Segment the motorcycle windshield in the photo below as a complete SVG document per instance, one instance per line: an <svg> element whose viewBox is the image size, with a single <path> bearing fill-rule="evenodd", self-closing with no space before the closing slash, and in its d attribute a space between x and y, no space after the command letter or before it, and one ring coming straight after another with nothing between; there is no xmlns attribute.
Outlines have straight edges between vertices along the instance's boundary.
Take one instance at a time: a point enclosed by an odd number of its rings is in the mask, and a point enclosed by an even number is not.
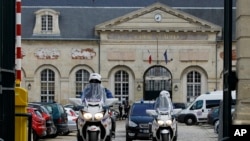
<svg viewBox="0 0 250 141"><path fill-rule="evenodd" d="M160 97L156 99L155 105L155 109L157 109L161 111L166 111L170 109L171 109L171 102L169 98L165 97Z"/></svg>
<svg viewBox="0 0 250 141"><path fill-rule="evenodd" d="M103 101L103 96L105 93L105 91L101 84L97 83L91 83L87 85L84 92L84 97L83 99L87 102L98 102Z"/></svg>

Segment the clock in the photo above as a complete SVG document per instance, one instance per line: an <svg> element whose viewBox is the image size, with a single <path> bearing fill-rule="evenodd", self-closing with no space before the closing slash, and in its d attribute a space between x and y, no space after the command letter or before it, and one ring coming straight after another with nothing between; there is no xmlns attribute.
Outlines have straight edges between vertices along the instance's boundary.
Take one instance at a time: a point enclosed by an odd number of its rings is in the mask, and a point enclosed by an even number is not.
<svg viewBox="0 0 250 141"><path fill-rule="evenodd" d="M154 18L156 22L160 22L162 19L162 15L160 14L155 14Z"/></svg>

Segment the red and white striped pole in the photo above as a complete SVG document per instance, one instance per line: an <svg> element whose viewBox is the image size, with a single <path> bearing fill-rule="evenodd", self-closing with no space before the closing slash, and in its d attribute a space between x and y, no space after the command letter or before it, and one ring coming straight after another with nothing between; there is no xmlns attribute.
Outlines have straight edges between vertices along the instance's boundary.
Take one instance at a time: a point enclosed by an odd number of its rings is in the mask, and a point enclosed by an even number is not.
<svg viewBox="0 0 250 141"><path fill-rule="evenodd" d="M16 0L16 83L20 83L16 85L19 85L20 87L21 77L21 61L22 57L21 44L21 0Z"/></svg>

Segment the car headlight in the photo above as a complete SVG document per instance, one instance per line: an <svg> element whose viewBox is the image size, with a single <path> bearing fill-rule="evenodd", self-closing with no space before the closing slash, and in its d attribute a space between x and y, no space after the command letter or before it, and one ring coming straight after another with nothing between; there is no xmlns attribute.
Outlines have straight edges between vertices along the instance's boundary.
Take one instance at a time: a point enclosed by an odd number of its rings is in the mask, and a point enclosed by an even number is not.
<svg viewBox="0 0 250 141"><path fill-rule="evenodd" d="M162 120L158 120L157 122L159 125L160 126L164 124L164 121Z"/></svg>
<svg viewBox="0 0 250 141"><path fill-rule="evenodd" d="M103 118L103 113L97 113L94 115L95 119L99 120Z"/></svg>
<svg viewBox="0 0 250 141"><path fill-rule="evenodd" d="M171 126L172 124L172 120L167 120L166 123L167 125Z"/></svg>
<svg viewBox="0 0 250 141"><path fill-rule="evenodd" d="M84 119L89 120L92 118L92 114L90 113L84 113L83 115Z"/></svg>
<svg viewBox="0 0 250 141"><path fill-rule="evenodd" d="M128 126L131 127L136 127L137 125L137 124L130 120L129 121Z"/></svg>

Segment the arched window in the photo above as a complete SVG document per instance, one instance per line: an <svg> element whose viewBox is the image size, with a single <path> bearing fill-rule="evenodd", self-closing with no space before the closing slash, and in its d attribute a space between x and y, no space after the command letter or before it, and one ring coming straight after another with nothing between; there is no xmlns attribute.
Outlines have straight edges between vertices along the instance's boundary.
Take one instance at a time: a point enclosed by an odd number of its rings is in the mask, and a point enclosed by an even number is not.
<svg viewBox="0 0 250 141"><path fill-rule="evenodd" d="M114 93L115 97L119 99L119 101L123 102L124 101L128 101L129 91L129 77L128 73L122 70L118 71L115 74L115 91Z"/></svg>
<svg viewBox="0 0 250 141"><path fill-rule="evenodd" d="M52 70L48 69L46 69L41 72L41 102L51 102L55 100L55 74Z"/></svg>
<svg viewBox="0 0 250 141"><path fill-rule="evenodd" d="M195 71L192 71L188 73L187 76L187 102L192 102L195 98L201 94L201 74L199 72Z"/></svg>
<svg viewBox="0 0 250 141"><path fill-rule="evenodd" d="M78 70L75 75L76 91L76 98L80 98L81 97L81 93L84 88L86 85L87 83L88 85L89 79L88 81L90 73L86 70L82 69L80 70Z"/></svg>

